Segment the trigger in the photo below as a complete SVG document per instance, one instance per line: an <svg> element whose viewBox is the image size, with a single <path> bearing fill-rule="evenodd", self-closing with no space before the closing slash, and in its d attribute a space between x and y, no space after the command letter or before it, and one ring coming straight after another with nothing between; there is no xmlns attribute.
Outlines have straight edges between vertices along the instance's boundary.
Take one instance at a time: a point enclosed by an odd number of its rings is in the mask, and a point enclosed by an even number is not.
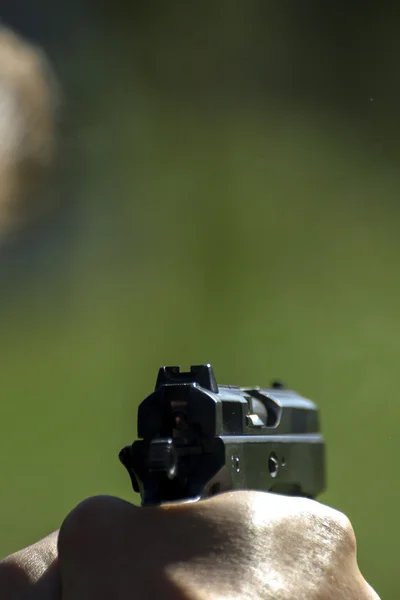
<svg viewBox="0 0 400 600"><path fill-rule="evenodd" d="M130 477L133 489L136 493L140 493L140 490L137 478L131 466L132 448L131 446L126 446L120 451L119 455L119 459L123 465L127 470Z"/></svg>

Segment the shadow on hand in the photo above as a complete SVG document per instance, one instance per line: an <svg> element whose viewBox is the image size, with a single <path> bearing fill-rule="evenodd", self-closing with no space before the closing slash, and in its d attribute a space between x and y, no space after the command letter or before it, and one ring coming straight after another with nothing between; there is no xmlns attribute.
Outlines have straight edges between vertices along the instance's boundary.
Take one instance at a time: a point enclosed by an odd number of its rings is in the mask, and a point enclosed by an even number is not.
<svg viewBox="0 0 400 600"><path fill-rule="evenodd" d="M51 563L36 581L31 572L32 562L25 564L19 562L17 558L12 557L0 563L0 597L4 600L61 600L61 589L59 567L57 559ZM39 562L42 557L38 557Z"/></svg>

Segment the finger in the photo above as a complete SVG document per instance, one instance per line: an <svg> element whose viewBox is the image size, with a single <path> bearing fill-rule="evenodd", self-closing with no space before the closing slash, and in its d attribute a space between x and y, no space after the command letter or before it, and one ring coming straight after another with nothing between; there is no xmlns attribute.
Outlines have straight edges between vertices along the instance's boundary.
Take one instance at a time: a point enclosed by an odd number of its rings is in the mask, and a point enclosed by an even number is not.
<svg viewBox="0 0 400 600"><path fill-rule="evenodd" d="M0 598L8 600L57 600L61 598L57 553L57 546L58 532L54 532L39 542L11 555L0 562Z"/></svg>

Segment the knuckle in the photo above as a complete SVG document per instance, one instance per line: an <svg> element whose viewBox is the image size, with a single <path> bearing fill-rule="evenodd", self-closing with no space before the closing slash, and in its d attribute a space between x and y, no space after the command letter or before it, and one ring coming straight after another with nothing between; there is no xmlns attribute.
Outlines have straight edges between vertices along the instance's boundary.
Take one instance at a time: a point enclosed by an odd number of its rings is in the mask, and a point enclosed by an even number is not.
<svg viewBox="0 0 400 600"><path fill-rule="evenodd" d="M357 546L355 533L352 525L348 517L343 513L337 510L330 508L326 510L326 514L321 516L321 524L328 532L334 545L342 553L349 555L355 555Z"/></svg>
<svg viewBox="0 0 400 600"><path fill-rule="evenodd" d="M14 554L0 561L0 591L1 597L7 598L12 597L25 597L31 582L26 568L18 559Z"/></svg>
<svg viewBox="0 0 400 600"><path fill-rule="evenodd" d="M57 551L56 547L57 543L58 532L57 531L36 543L10 555L0 562L0 597L2 597L1 592L7 581L13 586L24 583L28 586L35 584L46 572L55 561L57 557Z"/></svg>
<svg viewBox="0 0 400 600"><path fill-rule="evenodd" d="M101 535L102 525L107 518L108 502L106 496L97 496L86 499L76 506L67 516L63 522L60 529L58 541L58 548L60 556L68 555L71 551L75 552L77 548L82 550L82 553L85 553L86 548L97 540Z"/></svg>
<svg viewBox="0 0 400 600"><path fill-rule="evenodd" d="M366 582L365 585L366 590L365 593L366 594L365 597L366 600L381 600L380 597L374 589Z"/></svg>
<svg viewBox="0 0 400 600"><path fill-rule="evenodd" d="M58 550L61 558L73 555L87 556L89 552L100 552L113 538L123 526L126 519L126 511L131 511L135 508L123 500L110 496L95 496L85 500L76 506L67 516L60 528L58 540Z"/></svg>
<svg viewBox="0 0 400 600"><path fill-rule="evenodd" d="M351 557L356 555L356 536L352 525L348 517L343 513L338 510L332 508L318 502L302 499L298 506L298 517L300 521L307 530L313 532L315 541L319 540L321 544L329 546L333 552L337 552L339 555Z"/></svg>

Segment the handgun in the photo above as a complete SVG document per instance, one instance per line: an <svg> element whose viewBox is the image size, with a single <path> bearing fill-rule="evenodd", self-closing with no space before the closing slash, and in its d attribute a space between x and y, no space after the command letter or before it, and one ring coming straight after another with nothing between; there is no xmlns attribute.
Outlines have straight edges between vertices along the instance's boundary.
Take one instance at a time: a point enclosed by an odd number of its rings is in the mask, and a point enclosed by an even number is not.
<svg viewBox="0 0 400 600"><path fill-rule="evenodd" d="M190 372L182 372L178 366L164 366L159 369L155 390L141 402L138 408L137 431L138 440L120 450L119 458L129 473L134 491L140 494L143 506L188 500L199 500L230 490L259 490L288 495L314 498L325 489L325 442L320 432L318 408L315 404L276 380L267 388L254 387L218 386L211 364L190 366Z"/></svg>

